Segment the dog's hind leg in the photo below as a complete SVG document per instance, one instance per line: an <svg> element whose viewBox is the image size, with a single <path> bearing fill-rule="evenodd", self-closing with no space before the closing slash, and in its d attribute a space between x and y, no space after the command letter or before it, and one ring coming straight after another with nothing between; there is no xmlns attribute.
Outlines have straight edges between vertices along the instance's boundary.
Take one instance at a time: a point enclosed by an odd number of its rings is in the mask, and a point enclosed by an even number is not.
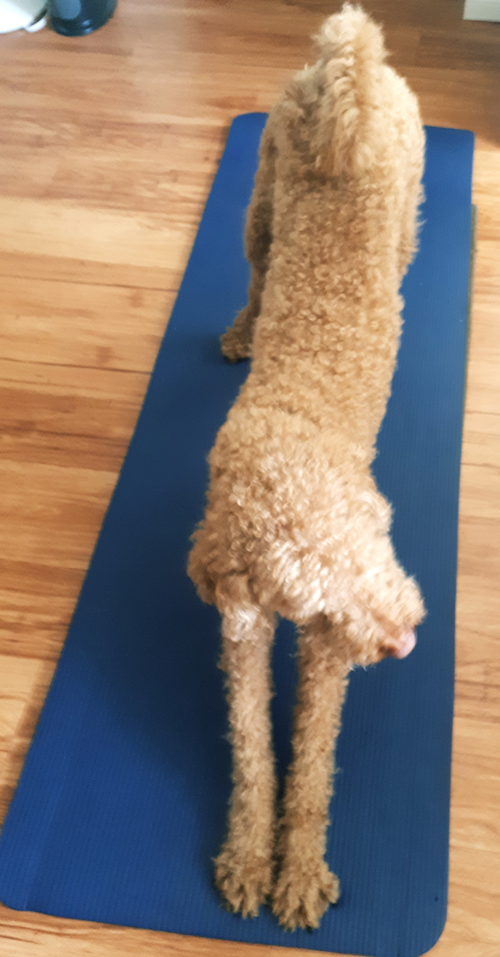
<svg viewBox="0 0 500 957"><path fill-rule="evenodd" d="M247 258L252 268L251 280L248 292L248 303L239 313L233 325L221 338L222 353L231 361L251 357L255 321L260 313L262 292L264 288L269 261L269 254L272 241L272 227L274 198L275 156L276 150L269 120L262 137L259 158L259 165L256 175L254 190L248 211L245 232L245 249Z"/></svg>
<svg viewBox="0 0 500 957"><path fill-rule="evenodd" d="M293 741L293 759L287 778L284 802L284 813L278 848L280 867L278 879L273 891L273 910L282 925L288 929L317 927L321 917L330 903L335 903L339 893L339 881L330 871L324 858L329 805L333 790L334 748L341 721L341 711L347 684L348 667L336 656L333 626L324 616L319 615L299 633L298 647L299 680Z"/></svg>
<svg viewBox="0 0 500 957"><path fill-rule="evenodd" d="M398 252L399 270L401 279L405 274L408 267L415 255L418 243L418 229L419 225L418 214L418 207L423 202L424 196L421 180L423 170L422 163L414 162L412 172L406 187L401 219L401 233Z"/></svg>
<svg viewBox="0 0 500 957"><path fill-rule="evenodd" d="M265 613L257 606L238 606L222 617L223 650L221 666L227 675L227 693L229 708L230 738L233 750L233 790L229 810L227 836L215 863L215 881L232 910L247 916L256 916L261 904L271 889L275 833L275 817L276 785L271 736L270 702L272 691L270 656L274 630L274 616Z"/></svg>

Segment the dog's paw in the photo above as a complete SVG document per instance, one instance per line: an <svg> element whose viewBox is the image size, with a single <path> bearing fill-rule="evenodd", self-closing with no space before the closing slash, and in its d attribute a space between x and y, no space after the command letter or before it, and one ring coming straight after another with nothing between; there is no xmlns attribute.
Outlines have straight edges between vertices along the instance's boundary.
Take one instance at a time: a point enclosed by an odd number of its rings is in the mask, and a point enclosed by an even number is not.
<svg viewBox="0 0 500 957"><path fill-rule="evenodd" d="M288 930L317 928L322 917L329 905L337 902L340 891L340 887L338 879L328 868L323 860L315 873L308 873L300 868L296 870L285 866L281 872L272 893L272 906L273 912L283 927Z"/></svg>
<svg viewBox="0 0 500 957"><path fill-rule="evenodd" d="M270 894L272 883L272 861L263 854L259 855L254 851L238 851L229 845L224 845L215 862L215 883L232 911L236 913L241 913L243 917L256 917L260 906Z"/></svg>
<svg viewBox="0 0 500 957"><path fill-rule="evenodd" d="M221 350L226 359L232 362L251 357L251 349L252 345L251 341L243 337L233 328L229 328L220 338L221 346Z"/></svg>

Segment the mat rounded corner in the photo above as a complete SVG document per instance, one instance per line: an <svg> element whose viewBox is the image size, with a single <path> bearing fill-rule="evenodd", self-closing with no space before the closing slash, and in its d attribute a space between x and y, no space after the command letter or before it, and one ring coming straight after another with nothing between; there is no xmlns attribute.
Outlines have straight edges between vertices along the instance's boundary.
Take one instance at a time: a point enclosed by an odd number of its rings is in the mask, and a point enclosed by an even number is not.
<svg viewBox="0 0 500 957"><path fill-rule="evenodd" d="M448 908L446 902L443 917L437 929L433 927L432 938L429 942L423 944L424 949L421 949L422 945L421 943L416 950L411 952L407 957L428 957L426 956L432 957L434 949L439 942L445 930L448 917Z"/></svg>
<svg viewBox="0 0 500 957"><path fill-rule="evenodd" d="M0 887L0 905L6 909L17 913L26 912L28 909L25 902L21 902L15 899L15 895L10 895Z"/></svg>

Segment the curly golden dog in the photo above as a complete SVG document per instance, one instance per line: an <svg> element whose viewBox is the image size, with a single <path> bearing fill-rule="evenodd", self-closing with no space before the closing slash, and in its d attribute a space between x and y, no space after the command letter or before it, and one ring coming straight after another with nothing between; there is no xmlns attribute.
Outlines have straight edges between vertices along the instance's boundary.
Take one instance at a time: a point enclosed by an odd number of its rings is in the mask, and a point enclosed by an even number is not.
<svg viewBox="0 0 500 957"><path fill-rule="evenodd" d="M222 338L223 353L231 362L251 355L251 370L210 454L210 480L205 517L195 533L188 569L202 599L216 605L222 617L222 667L226 671L234 781L226 837L216 862L216 883L232 910L253 916L268 896L275 914L285 928L316 927L327 906L338 899L339 883L324 859L329 808L333 787L334 750L349 671L356 665L368 666L388 655L403 657L412 650L424 609L419 589L397 562L390 537L391 508L375 486L371 471L377 435L389 397L401 328L400 282L415 252L425 142L417 103L404 80L387 64L381 31L360 8L347 4L325 22L316 40L319 59L296 75L269 116L260 147L260 160L246 226L246 250L252 269L248 303ZM271 676L270 655L277 615L290 619L298 626L299 681L294 721L293 756L279 813L270 721Z"/></svg>

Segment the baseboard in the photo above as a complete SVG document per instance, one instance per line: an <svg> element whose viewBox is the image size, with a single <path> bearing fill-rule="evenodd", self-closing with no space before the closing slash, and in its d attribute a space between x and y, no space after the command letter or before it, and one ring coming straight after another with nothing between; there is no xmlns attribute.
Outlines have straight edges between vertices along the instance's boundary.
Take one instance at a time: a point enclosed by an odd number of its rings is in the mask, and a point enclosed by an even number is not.
<svg viewBox="0 0 500 957"><path fill-rule="evenodd" d="M469 20L479 20L500 22L500 0L466 0L464 10L463 18Z"/></svg>

